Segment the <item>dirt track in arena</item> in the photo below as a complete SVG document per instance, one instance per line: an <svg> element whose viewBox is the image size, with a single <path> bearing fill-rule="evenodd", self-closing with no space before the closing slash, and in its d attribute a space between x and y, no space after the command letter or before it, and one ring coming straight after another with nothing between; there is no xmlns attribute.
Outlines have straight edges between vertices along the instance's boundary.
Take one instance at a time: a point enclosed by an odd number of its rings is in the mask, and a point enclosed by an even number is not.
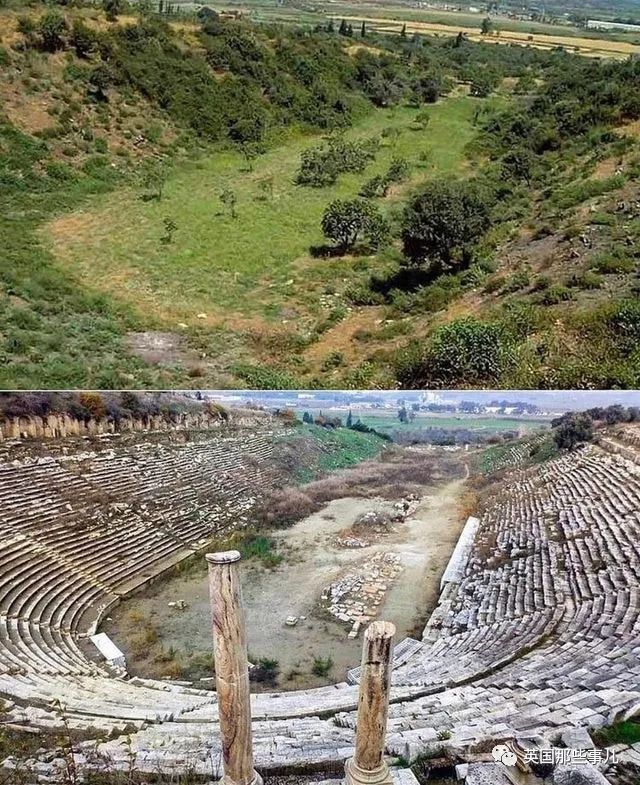
<svg viewBox="0 0 640 785"><path fill-rule="evenodd" d="M424 623L428 610L434 606L439 592L439 579L449 559L464 522L460 504L463 495L464 479L449 480L426 488L418 507L405 522L395 524L391 533L378 538L367 548L341 548L334 543L337 533L353 524L360 514L373 510L392 511L393 501L377 498L339 498L329 502L321 509L288 529L272 533L277 549L286 559L275 569L266 569L255 560L243 564L242 577L247 623L249 655L254 662L262 658L277 659L280 667L279 689L298 689L343 680L348 668L359 664L362 640L347 638L351 624L340 623L317 606L323 589L376 553L394 553L400 558L403 570L386 595L377 617L395 622L397 629L397 642L414 633ZM163 646L206 652L211 651L210 613L206 575L199 572L185 577L178 576L152 589L147 596L137 596L123 605L105 628L123 650L135 673L135 659L129 655L127 638L136 632L126 619L133 607L157 628ZM314 657L331 658L334 665L326 678L312 675ZM295 627L284 626L287 616L304 617ZM169 603L183 600L187 605L183 610L169 609Z"/></svg>

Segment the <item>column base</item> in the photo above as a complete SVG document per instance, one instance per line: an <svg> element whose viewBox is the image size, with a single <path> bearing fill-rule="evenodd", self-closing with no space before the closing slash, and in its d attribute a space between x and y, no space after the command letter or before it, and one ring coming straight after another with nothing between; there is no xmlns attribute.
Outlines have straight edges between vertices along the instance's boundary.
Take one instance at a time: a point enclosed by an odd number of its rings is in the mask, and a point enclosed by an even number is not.
<svg viewBox="0 0 640 785"><path fill-rule="evenodd" d="M250 785L264 785L262 777L254 770L253 774L253 778L249 784ZM239 783L235 780L233 780L225 775L220 781L219 785L244 785L241 783Z"/></svg>
<svg viewBox="0 0 640 785"><path fill-rule="evenodd" d="M393 785L393 779L388 766L384 760L380 767L374 771L366 771L360 768L355 762L352 757L345 762L345 785Z"/></svg>

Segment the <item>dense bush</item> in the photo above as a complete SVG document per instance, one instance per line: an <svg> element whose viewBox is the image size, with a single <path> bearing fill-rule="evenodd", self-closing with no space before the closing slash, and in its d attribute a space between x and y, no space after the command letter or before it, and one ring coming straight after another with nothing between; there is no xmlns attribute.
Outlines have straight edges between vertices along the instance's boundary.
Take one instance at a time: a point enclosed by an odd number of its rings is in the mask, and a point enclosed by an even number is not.
<svg viewBox="0 0 640 785"><path fill-rule="evenodd" d="M325 144L302 151L300 164L296 179L297 184L322 187L335 183L339 174L349 172L361 172L375 156L376 148L375 143L364 141L348 141L341 136L331 136Z"/></svg>
<svg viewBox="0 0 640 785"><path fill-rule="evenodd" d="M359 239L365 239L371 247L377 248L386 240L389 234L389 226L377 207L367 200L357 198L352 200L336 200L330 203L324 213L322 220L322 229L325 236L336 243L341 250L347 250L353 247Z"/></svg>
<svg viewBox="0 0 640 785"><path fill-rule="evenodd" d="M405 209L402 224L403 249L409 263L416 265L428 265L436 273L467 266L472 262L475 246L491 225L492 197L486 189L476 181L435 180L426 185Z"/></svg>
<svg viewBox="0 0 640 785"><path fill-rule="evenodd" d="M398 379L404 388L472 386L483 386L497 383L509 364L508 348L500 326L469 317L443 326L436 330L426 350L413 350L400 360L397 370Z"/></svg>
<svg viewBox="0 0 640 785"><path fill-rule="evenodd" d="M591 419L587 414L581 413L573 413L563 418L563 419L554 429L553 437L556 444L560 449L574 449L578 444L589 441L593 438L593 424Z"/></svg>

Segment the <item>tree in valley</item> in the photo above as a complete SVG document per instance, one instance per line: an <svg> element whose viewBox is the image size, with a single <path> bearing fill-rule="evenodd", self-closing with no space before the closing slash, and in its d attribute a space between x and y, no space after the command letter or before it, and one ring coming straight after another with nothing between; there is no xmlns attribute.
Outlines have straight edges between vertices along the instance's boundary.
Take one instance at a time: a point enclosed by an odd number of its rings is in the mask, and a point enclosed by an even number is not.
<svg viewBox="0 0 640 785"><path fill-rule="evenodd" d="M380 212L378 208L365 199L356 198L352 200L336 200L330 203L325 210L322 220L322 228L324 235L335 243L341 251L346 251L354 247L359 239L364 239L372 248L377 248L388 238L390 231L388 223Z"/></svg>
<svg viewBox="0 0 640 785"><path fill-rule="evenodd" d="M403 216L401 233L404 253L409 265L418 266L427 265L434 274L465 268L471 263L476 244L491 226L492 198L482 187L473 181L453 181L441 179L430 182L406 207Z"/></svg>

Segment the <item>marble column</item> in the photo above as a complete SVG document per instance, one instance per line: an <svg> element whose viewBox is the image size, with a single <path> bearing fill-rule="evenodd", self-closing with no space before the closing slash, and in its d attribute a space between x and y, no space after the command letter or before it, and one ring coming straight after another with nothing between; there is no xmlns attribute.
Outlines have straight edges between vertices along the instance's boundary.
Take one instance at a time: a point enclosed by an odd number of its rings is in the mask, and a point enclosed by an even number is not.
<svg viewBox="0 0 640 785"><path fill-rule="evenodd" d="M253 767L251 715L245 622L239 573L240 552L235 551L206 554L208 564L210 596L212 612L215 670L224 773L221 785L262 785L262 780Z"/></svg>

